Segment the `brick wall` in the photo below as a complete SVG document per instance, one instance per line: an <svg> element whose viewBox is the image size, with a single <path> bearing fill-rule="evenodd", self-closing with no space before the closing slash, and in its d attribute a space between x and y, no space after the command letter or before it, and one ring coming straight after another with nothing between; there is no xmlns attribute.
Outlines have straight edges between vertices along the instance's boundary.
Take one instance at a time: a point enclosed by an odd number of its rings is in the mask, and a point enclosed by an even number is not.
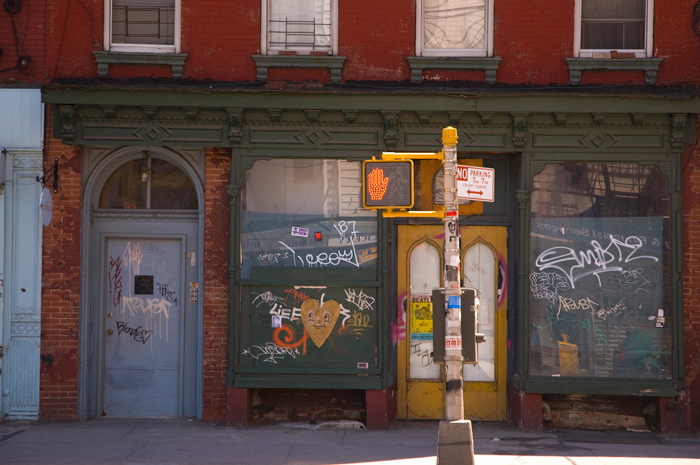
<svg viewBox="0 0 700 465"><path fill-rule="evenodd" d="M23 68L5 71L0 74L0 83L29 83L37 86L43 83L45 66L45 25L44 20L45 0L33 0L29 2L22 2L20 9L14 15L10 15L4 8L0 8L0 48L2 52L0 56L0 70L16 67L19 56L30 57L30 64ZM13 22L15 28L20 35L15 36Z"/></svg>
<svg viewBox="0 0 700 465"><path fill-rule="evenodd" d="M690 407L690 419L691 425L681 425L686 427L690 426L694 431L700 429L700 147L695 146L684 154L682 161L683 177L683 249L684 323L684 347L685 379L687 390L676 400L681 403L680 407L686 410Z"/></svg>
<svg viewBox="0 0 700 465"><path fill-rule="evenodd" d="M82 151L80 147L63 145L61 140L51 138L48 130L45 139L51 162L45 160L46 168L53 164L53 158L57 156L59 164L59 176L58 192L53 195L53 212L51 224L43 228L43 254L41 330L40 418L49 420L77 418L78 368L78 343L80 280L81 186L80 160ZM51 128L51 113L47 112L47 128Z"/></svg>
<svg viewBox="0 0 700 465"><path fill-rule="evenodd" d="M569 75L564 59L573 56L574 30L574 1L532 0L524 9L522 2L514 0L498 0L495 5L494 54L503 60L497 75L498 82L509 84L569 84ZM256 80L256 70L251 56L260 52L260 0L191 2L184 0L182 6L181 52L188 54L183 76L188 79L236 82ZM348 57L342 74L345 81L408 81L411 74L406 57L415 55L415 1L381 2L358 0L350 3L339 2L339 54ZM49 78L92 77L96 76L96 66L92 51L103 49L103 1L74 3L65 1L47 5L47 40L48 54L47 73ZM658 84L674 84L695 81L700 73L700 60L688 60L688 56L698 55L700 40L690 29L691 5L682 0L657 0L654 22L654 56L664 59L658 74ZM581 84L606 83L611 84L644 83L643 72L601 72L585 71L582 76ZM329 70L280 70L272 68L268 80L306 81L310 80L329 81ZM164 67L138 66L110 66L110 75L114 77L170 77L170 70ZM462 73L428 73L428 77L483 80L483 73L466 72Z"/></svg>
<svg viewBox="0 0 700 465"><path fill-rule="evenodd" d="M228 325L228 282L229 202L226 188L229 184L231 155L230 149L208 149L206 155L204 259L203 306L204 314L203 394L203 419L213 421L224 421L226 412L226 380Z"/></svg>

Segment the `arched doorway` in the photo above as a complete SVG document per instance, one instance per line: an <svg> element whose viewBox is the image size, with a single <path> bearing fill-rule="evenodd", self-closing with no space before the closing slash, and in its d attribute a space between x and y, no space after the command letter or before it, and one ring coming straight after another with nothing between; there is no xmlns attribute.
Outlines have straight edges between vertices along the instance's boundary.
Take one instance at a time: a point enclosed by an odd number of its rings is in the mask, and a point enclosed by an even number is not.
<svg viewBox="0 0 700 465"><path fill-rule="evenodd" d="M88 168L88 181L84 192L83 279L81 315L81 362L85 375L81 384L83 399L83 417L102 416L159 417L199 417L201 413L201 362L202 358L201 301L201 212L203 203L201 172L178 153L160 148L129 148L117 150L94 161L93 169Z"/></svg>

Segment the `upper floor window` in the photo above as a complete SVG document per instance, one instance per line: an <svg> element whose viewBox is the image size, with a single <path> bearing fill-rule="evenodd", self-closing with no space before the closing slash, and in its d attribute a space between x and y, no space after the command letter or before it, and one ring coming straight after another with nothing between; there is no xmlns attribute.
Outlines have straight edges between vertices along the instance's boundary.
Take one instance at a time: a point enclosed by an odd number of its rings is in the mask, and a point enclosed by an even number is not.
<svg viewBox="0 0 700 465"><path fill-rule="evenodd" d="M180 40L180 0L105 0L105 49L109 51L130 52L151 52L174 53L179 52Z"/></svg>
<svg viewBox="0 0 700 465"><path fill-rule="evenodd" d="M493 0L417 0L417 15L416 55L421 56L467 56L484 57L493 55Z"/></svg>
<svg viewBox="0 0 700 465"><path fill-rule="evenodd" d="M302 55L307 55L313 52L320 52L337 55L337 0L262 0L263 9L262 34L262 54L277 54L281 51L292 51Z"/></svg>
<svg viewBox="0 0 700 465"><path fill-rule="evenodd" d="M575 44L576 52L579 57L606 57L611 52L634 53L634 58L652 57L653 17L653 0L576 0L576 29Z"/></svg>

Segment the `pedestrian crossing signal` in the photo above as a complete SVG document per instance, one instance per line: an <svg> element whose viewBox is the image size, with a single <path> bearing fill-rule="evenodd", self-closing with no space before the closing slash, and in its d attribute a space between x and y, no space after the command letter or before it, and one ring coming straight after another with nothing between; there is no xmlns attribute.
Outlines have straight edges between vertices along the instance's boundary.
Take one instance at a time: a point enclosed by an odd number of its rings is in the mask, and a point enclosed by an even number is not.
<svg viewBox="0 0 700 465"><path fill-rule="evenodd" d="M363 164L363 203L365 208L376 209L388 209L392 208L407 209L413 207L414 197L414 169L412 160L381 161L373 160L365 160Z"/></svg>

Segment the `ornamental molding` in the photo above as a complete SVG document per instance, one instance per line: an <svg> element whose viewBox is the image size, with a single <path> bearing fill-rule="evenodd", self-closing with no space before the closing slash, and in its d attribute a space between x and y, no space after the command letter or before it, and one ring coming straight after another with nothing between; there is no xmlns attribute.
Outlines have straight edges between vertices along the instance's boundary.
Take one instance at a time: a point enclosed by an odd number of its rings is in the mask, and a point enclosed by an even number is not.
<svg viewBox="0 0 700 465"><path fill-rule="evenodd" d="M459 149L467 151L490 150L522 152L528 148L588 150L644 149L681 151L686 143L687 114L586 111L576 112L478 111L467 105L464 110L377 110L338 108L227 107L142 105L54 105L57 119L56 132L66 144L79 144L91 146L151 146L193 148L212 147L257 148L268 147L291 148L340 148L354 150L433 150L441 145L440 135L443 128L450 125L458 129Z"/></svg>
<svg viewBox="0 0 700 465"><path fill-rule="evenodd" d="M117 219L121 220L138 221L161 221L184 222L197 222L199 218L198 212L188 213L180 212L170 213L162 211L158 212L140 211L136 212L125 210L117 211L97 211L92 214L95 221L106 220L113 220Z"/></svg>

